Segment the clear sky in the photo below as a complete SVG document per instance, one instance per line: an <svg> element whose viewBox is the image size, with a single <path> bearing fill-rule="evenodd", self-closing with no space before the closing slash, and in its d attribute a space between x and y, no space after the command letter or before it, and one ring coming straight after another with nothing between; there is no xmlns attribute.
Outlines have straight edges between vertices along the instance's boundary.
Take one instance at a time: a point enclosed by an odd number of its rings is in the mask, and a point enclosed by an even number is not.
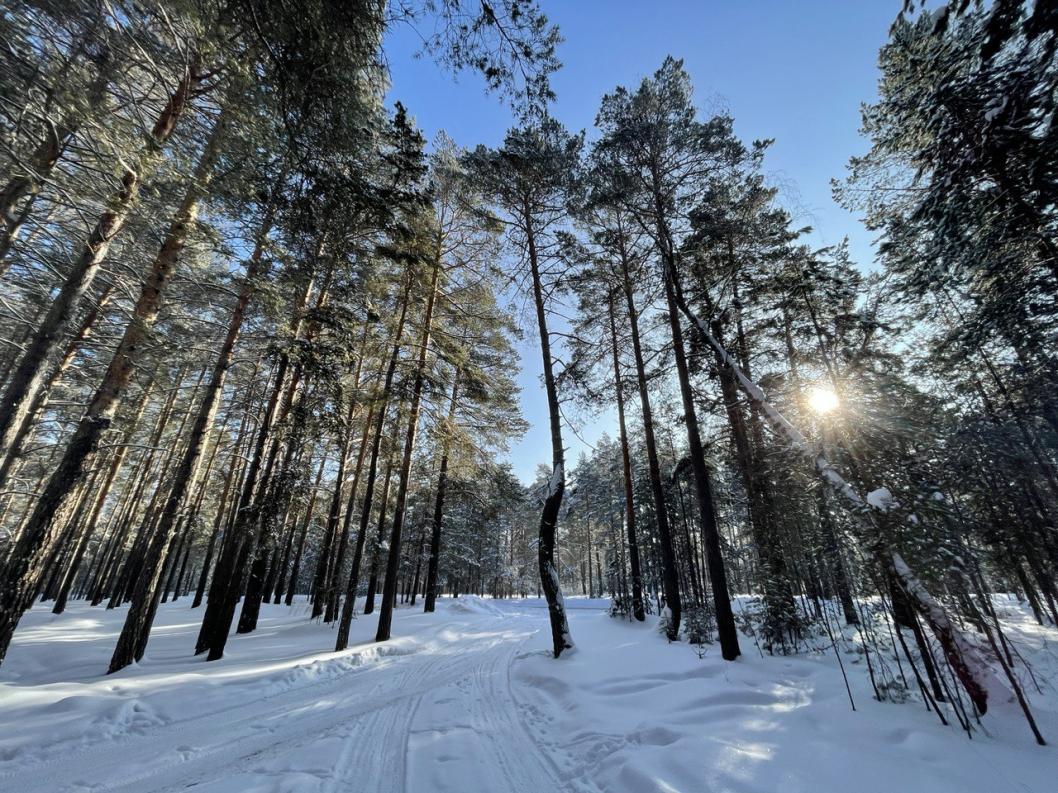
<svg viewBox="0 0 1058 793"><path fill-rule="evenodd" d="M697 102L705 109L723 109L734 115L736 132L745 140L775 138L765 168L798 224L814 226L814 242L821 246L849 237L854 258L863 266L872 262L871 238L856 217L833 203L829 179L842 176L848 158L867 149L858 132L860 103L876 98L876 56L901 5L901 0L541 0L542 9L559 27L565 40L558 52L564 67L552 80L558 98L552 113L572 130L590 129L602 95L618 85L633 87L659 67L666 55L682 58L695 86ZM429 140L442 129L462 146L497 145L512 122L509 110L497 97L484 95L481 81L469 73L454 79L426 59L414 60L418 38L406 28L397 28L386 43L392 76L391 100L402 100ZM540 462L550 464L550 446L538 348L529 332L520 347L523 414L532 428L512 450L511 461L522 481L530 480ZM590 444L605 430L615 435L611 414L574 418L580 435ZM569 430L564 433L571 466L585 446Z"/></svg>

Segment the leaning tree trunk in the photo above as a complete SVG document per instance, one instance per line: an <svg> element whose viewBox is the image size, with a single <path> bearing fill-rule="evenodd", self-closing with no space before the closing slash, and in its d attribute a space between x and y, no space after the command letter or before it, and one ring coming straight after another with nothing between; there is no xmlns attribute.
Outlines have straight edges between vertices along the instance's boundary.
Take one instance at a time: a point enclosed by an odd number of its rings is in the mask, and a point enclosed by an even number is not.
<svg viewBox="0 0 1058 793"><path fill-rule="evenodd" d="M86 92L87 101L84 110L72 113L56 124L47 123L47 132L28 160L28 166L13 175L0 193L0 277L6 274L11 264L8 254L23 225L29 216L34 202L43 186L48 180L64 152L86 118L99 110L106 98L106 89L110 76L110 63L108 55L104 52L101 57L96 59L99 70Z"/></svg>
<svg viewBox="0 0 1058 793"><path fill-rule="evenodd" d="M196 220L198 208L213 173L227 125L223 115L216 123L197 165L188 191L171 225L142 291L131 321L127 327L104 381L82 424L95 434L91 443L93 450L103 430L108 426L138 361L147 338L157 316L165 289L171 280L178 260ZM161 572L154 573L151 565L155 542L148 546L148 554L141 567L149 579L156 581ZM139 617L135 602L126 619L126 630L132 620ZM141 575L135 591L139 591L145 578ZM115 667L112 660L110 671L122 668L125 664ZM135 658L142 658L142 649ZM81 465L86 461L82 456Z"/></svg>
<svg viewBox="0 0 1058 793"><path fill-rule="evenodd" d="M951 621L946 612L917 578L898 551L885 548L878 521L885 516L886 510L869 503L851 486L831 464L825 454L811 446L800 432L768 402L761 388L742 372L735 361L711 333L709 327L691 311L681 293L677 291L674 304L690 321L704 341L716 351L724 365L729 367L745 396L757 405L773 432L810 461L823 481L847 507L859 525L862 535L878 548L878 556L883 567L904 591L914 609L928 624L939 642L951 667L980 713L986 713L990 694L1002 696L1005 688L996 678L976 648Z"/></svg>
<svg viewBox="0 0 1058 793"><path fill-rule="evenodd" d="M233 521L225 536L214 572L206 609L196 645L196 654L209 650L207 660L218 660L222 657L243 584L243 569L251 552L259 503L268 484L268 474L261 471L274 427L289 404L287 374L290 364L290 357L282 354L276 369L271 393L257 432L252 455L246 467L242 490L233 514ZM289 329L292 336L297 338L315 278L309 277L298 296ZM321 243L317 245L316 253L319 258ZM273 443L269 464L275 451Z"/></svg>
<svg viewBox="0 0 1058 793"><path fill-rule="evenodd" d="M33 590L42 560L50 550L55 539L57 519L67 507L73 488L81 481L87 466L97 449L103 433L109 428L137 365L161 306L163 294L171 279L180 253L183 249L197 213L197 208L219 152L219 145L224 126L223 119L218 121L202 153L187 194L175 216L142 288L133 312L101 383L67 446L63 457L47 482L9 563L8 578L14 585L7 588L0 604L0 661L5 653L15 627L28 605L26 594Z"/></svg>
<svg viewBox="0 0 1058 793"><path fill-rule="evenodd" d="M540 519L538 533L538 568L542 589L548 606L554 658L559 658L562 652L574 646L569 629L558 573L555 564L555 535L565 487L564 466L564 450L561 433L561 419L551 351L544 296L530 210L527 203L523 212L524 229L526 233L536 316L541 348L546 395L548 405L553 467Z"/></svg>
<svg viewBox="0 0 1058 793"><path fill-rule="evenodd" d="M124 171L119 190L111 198L69 271L62 286L12 374L0 402L0 458L6 456L20 427L45 383L50 361L67 328L105 258L113 241L121 231L136 205L143 175L149 172L161 157L163 147L170 137L193 92L203 77L198 71L197 64L192 64L186 71L147 138L146 145L130 165L123 162ZM6 636L12 615L9 611L12 605L0 605L0 661L6 648ZM21 578L23 571L14 571L14 578ZM45 498L39 503L51 510Z"/></svg>
<svg viewBox="0 0 1058 793"><path fill-rule="evenodd" d="M52 390L72 364L92 332L92 330L115 291L115 284L110 283L103 291L82 320L80 326L67 345L64 353L45 378L41 387L19 425L11 429L11 440L5 455L0 461L0 488L6 482L22 452L22 448L32 429L43 411Z"/></svg>
<svg viewBox="0 0 1058 793"><path fill-rule="evenodd" d="M252 382L243 408L239 427L234 440L217 505L209 538L203 558L201 570L191 606L192 609L199 607L202 602L217 543L222 534L222 528L230 516L233 505L229 498L233 485L238 481L237 472L240 466L240 455L252 411L255 396Z"/></svg>
<svg viewBox="0 0 1058 793"><path fill-rule="evenodd" d="M116 448L108 470L97 490L92 508L81 530L81 534L71 563L56 598L52 613L61 614L65 610L67 599L81 562L86 551L111 488L124 463L130 443L148 402L151 388L149 383L144 388L140 401L126 428L121 444Z"/></svg>

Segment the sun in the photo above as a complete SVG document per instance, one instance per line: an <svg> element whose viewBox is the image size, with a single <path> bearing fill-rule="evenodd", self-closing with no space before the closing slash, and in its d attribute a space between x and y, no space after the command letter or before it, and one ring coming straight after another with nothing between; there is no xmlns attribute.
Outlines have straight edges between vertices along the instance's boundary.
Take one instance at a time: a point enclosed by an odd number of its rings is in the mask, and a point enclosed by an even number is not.
<svg viewBox="0 0 1058 793"><path fill-rule="evenodd" d="M839 400L836 394L832 390L816 387L811 389L808 395L808 404L813 411L819 413L827 413L836 409L839 405Z"/></svg>

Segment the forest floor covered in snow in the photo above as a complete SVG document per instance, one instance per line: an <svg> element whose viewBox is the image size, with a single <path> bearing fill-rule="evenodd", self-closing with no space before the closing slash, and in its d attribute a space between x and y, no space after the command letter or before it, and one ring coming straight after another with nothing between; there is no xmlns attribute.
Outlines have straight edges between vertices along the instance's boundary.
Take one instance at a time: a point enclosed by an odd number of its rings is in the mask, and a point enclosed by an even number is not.
<svg viewBox="0 0 1058 793"><path fill-rule="evenodd" d="M145 661L113 676L103 675L125 612L74 604L59 618L39 607L26 615L0 673L0 790L24 793L71 791L199 791L296 793L314 791L504 792L753 793L929 791L933 793L1054 793L1058 785L1058 631L1042 629L1011 599L996 598L1010 638L1032 667L1041 691L1029 690L1036 718L1052 746L1037 748L1015 704L996 702L970 739L956 726L945 727L918 702L884 703L874 700L862 656L850 640L842 651L857 710L853 712L832 647L785 657L761 656L751 638L743 637L740 661L724 663L717 648L665 643L652 618L640 626L608 617L605 600L568 600L576 650L557 661L549 656L546 612L540 600L497 601L463 597L441 600L436 615L401 607L395 616L393 642L373 644L374 617L354 621L350 650L334 655L332 628L307 621L307 605L265 606L257 632L231 638L223 661L210 663L191 655L201 616L183 601L161 606Z"/></svg>

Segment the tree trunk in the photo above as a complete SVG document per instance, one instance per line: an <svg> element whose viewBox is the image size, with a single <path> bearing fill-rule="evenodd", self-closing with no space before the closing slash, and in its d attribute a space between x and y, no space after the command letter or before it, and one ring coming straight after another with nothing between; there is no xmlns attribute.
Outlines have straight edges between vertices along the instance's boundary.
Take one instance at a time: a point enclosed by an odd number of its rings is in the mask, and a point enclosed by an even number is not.
<svg viewBox="0 0 1058 793"><path fill-rule="evenodd" d="M907 595L913 607L930 627L940 643L951 666L979 712L985 713L990 692L1003 692L1004 688L994 676L973 645L951 621L945 611L915 576L899 552L885 548L878 521L887 511L867 503L830 463L825 454L816 451L793 426L768 402L759 386L744 375L727 352L710 332L708 326L694 315L680 294L676 294L674 301L709 346L717 351L725 365L730 366L739 386L749 399L756 402L774 432L788 442L790 446L810 460L826 485L832 489L849 509L858 523L863 536L875 546L881 563Z"/></svg>
<svg viewBox="0 0 1058 793"><path fill-rule="evenodd" d="M441 269L440 244L433 266L419 343L419 355L416 367L402 460L398 476L398 487L390 536L390 543L375 642L387 641L391 637L392 614L397 588L397 580L401 551L401 537L405 515L412 460L416 437L429 348L431 340L434 311Z"/></svg>
<svg viewBox="0 0 1058 793"><path fill-rule="evenodd" d="M7 455L17 433L45 382L48 364L108 252L111 244L122 229L135 208L143 175L149 172L161 156L162 148L171 135L192 93L202 78L196 64L192 64L185 72L176 90L171 96L132 166L126 165L119 189L111 198L65 278L63 285L22 356L0 400L0 458ZM0 608L0 662L6 649L9 634L21 615L16 602L5 601ZM31 560L17 562L18 569L9 572L9 578L17 580L22 578ZM41 498L39 504L45 513L58 507L53 494L50 498ZM88 449L89 440L75 437L70 446L77 449ZM25 548L29 551L39 541L35 538ZM147 291L154 287L148 280Z"/></svg>
<svg viewBox="0 0 1058 793"><path fill-rule="evenodd" d="M87 102L83 112L71 113L57 124L48 121L46 135L40 142L29 159L29 167L11 177L0 194L0 279L9 270L11 262L8 257L13 243L30 213L33 204L43 185L47 182L60 158L86 118L98 110L105 100L112 65L108 53L104 52L93 60L100 69L86 91ZM79 48L79 56L84 57L84 48Z"/></svg>
<svg viewBox="0 0 1058 793"><path fill-rule="evenodd" d="M337 538L345 476L354 437L353 420L358 401L354 398L350 398L339 456L335 485L330 502L324 533L324 542L317 564L315 595L313 602L312 619L319 617L330 604L328 585L332 579L332 572L335 579L340 571L341 561L337 560L333 567L331 563L334 542ZM353 391L359 386L360 373L366 349L367 326L365 323L364 336L361 342L361 349L354 380ZM327 622L333 621L334 616L329 614Z"/></svg>
<svg viewBox="0 0 1058 793"><path fill-rule="evenodd" d="M272 465L277 448L273 442L265 472L261 470L275 423L281 419L289 405L291 396L287 381L290 358L282 354L277 366L271 395L258 430L253 453L244 473L243 489L233 513L234 520L225 538L214 574L201 629L196 646L196 654L209 649L207 660L217 660L222 657L237 604L242 591L246 564L254 549L257 518L269 479L268 470ZM290 325L291 336L297 337L313 284L313 278L308 278L297 299ZM317 256L323 242L317 244ZM264 237L258 239L263 247Z"/></svg>
<svg viewBox="0 0 1058 793"><path fill-rule="evenodd" d="M750 419L752 436L740 403L737 387L730 369L717 357L717 371L740 476L747 498L748 511L759 562L763 593L764 616L763 635L765 648L770 650L776 642L782 644L796 631L796 612L781 551L777 542L776 507L766 468L759 416L754 409ZM743 367L749 357L744 335L739 328L739 344L743 351ZM722 342L720 321L716 320L713 324L714 335Z"/></svg>
<svg viewBox="0 0 1058 793"><path fill-rule="evenodd" d="M379 501L379 509L377 531L371 549L371 560L363 614L368 615L374 613L375 597L377 592L378 576L378 568L384 536L392 477L392 470L394 466L396 456L394 452L389 452L385 473L383 477L383 485ZM403 408L398 408L394 423L396 433L401 425L400 416Z"/></svg>
<svg viewBox="0 0 1058 793"><path fill-rule="evenodd" d="M449 426L446 430L442 444L442 449L432 521L431 539L424 602L424 612L434 613L438 590L437 586L443 522L444 505L446 496L451 430L455 415L460 377L460 372L457 368L454 373L447 420Z"/></svg>
<svg viewBox="0 0 1058 793"><path fill-rule="evenodd" d="M642 576L636 532L636 520L630 452L626 428L624 399L618 345L613 295L611 290L608 294L608 312L611 335L615 390L617 402L620 440L622 456L622 469L624 488L626 529L628 538L632 585L632 612L635 619L641 622L645 620L643 597Z"/></svg>
<svg viewBox="0 0 1058 793"><path fill-rule="evenodd" d="M52 390L71 365L91 333L92 329L115 291L115 284L110 284L103 291L96 302L86 314L80 326L68 344L64 353L49 373L33 400L32 404L17 427L12 428L11 441L0 464L0 488L6 482L21 454L23 445L29 436L34 425L40 417Z"/></svg>
<svg viewBox="0 0 1058 793"><path fill-rule="evenodd" d="M364 499L362 503L359 528L338 629L335 651L340 652L348 647L348 637L354 612L359 580L359 571L368 529L377 475L378 460L388 401L392 391L394 375L399 357L413 278L413 274L410 270L405 273L406 282L395 332L392 351L381 391L377 399L375 427L370 453Z"/></svg>
<svg viewBox="0 0 1058 793"><path fill-rule="evenodd" d="M144 385L141 398L133 415L128 424L121 443L117 446L106 474L97 491L93 506L81 531L81 536L68 572L57 595L53 613L60 614L65 610L66 603L78 569L88 546L114 481L123 466L130 443L148 402L151 391L151 383Z"/></svg>
<svg viewBox="0 0 1058 793"><path fill-rule="evenodd" d="M337 619L340 602L340 587L341 575L344 568L344 558L347 551L349 537L363 465L367 449L376 406L371 404L364 422L363 432L361 436L360 445L352 482L344 513L335 564L330 572L329 583L326 590L327 601L327 611L325 615L332 622Z"/></svg>
<svg viewBox="0 0 1058 793"><path fill-rule="evenodd" d="M669 519L661 474L644 360L638 323L638 313L635 305L634 294L628 260L622 243L621 255L622 283L628 313L637 377L637 382L643 419L644 437L647 452L650 483L659 543L661 547L662 563L662 580L667 606L671 609L675 603L675 619L670 621L667 632L670 641L677 641L680 603L674 552L669 524Z"/></svg>
<svg viewBox="0 0 1058 793"><path fill-rule="evenodd" d="M527 202L523 210L523 222L526 235L538 332L541 346L544 380L548 406L552 454L552 472L539 523L537 557L539 577L548 608L554 658L559 658L562 652L574 646L570 633L557 569L555 563L555 538L559 514L565 489L564 462L564 449L561 434L561 421L542 283L530 209Z"/></svg>
<svg viewBox="0 0 1058 793"><path fill-rule="evenodd" d="M740 653L736 629L726 579L710 479L699 430L679 314L676 304L674 280L675 274L671 251L665 256L666 262L664 277L670 329L676 363L688 442L688 453L694 479L703 538L705 544L707 565L711 583L722 656L725 660L734 660Z"/></svg>

